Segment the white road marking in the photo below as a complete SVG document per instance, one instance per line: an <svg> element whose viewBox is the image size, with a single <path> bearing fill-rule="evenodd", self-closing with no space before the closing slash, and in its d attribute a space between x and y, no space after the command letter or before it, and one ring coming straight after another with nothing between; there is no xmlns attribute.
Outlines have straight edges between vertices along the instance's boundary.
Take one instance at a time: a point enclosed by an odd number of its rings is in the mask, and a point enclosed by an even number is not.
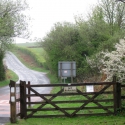
<svg viewBox="0 0 125 125"><path fill-rule="evenodd" d="M9 104L9 100L0 100L0 104Z"/></svg>

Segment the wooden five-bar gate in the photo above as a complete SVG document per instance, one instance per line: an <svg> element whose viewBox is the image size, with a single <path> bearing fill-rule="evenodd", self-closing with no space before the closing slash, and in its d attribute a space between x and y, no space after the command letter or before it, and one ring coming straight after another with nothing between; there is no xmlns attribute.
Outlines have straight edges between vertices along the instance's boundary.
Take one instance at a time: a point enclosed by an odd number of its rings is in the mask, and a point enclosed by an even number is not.
<svg viewBox="0 0 125 125"><path fill-rule="evenodd" d="M12 123L15 123L16 121L17 116L20 116L20 118L26 118L24 119L31 118L60 117L64 116L69 117L80 116L101 115L109 115L113 114L113 115L117 113L117 109L121 108L121 84L114 81L112 82L91 83L79 83L51 84L35 84L31 85L29 81L27 85L25 81L20 81L20 84L17 85L14 81L10 81L10 100L11 114L11 118L10 118ZM87 92L86 87L93 87L93 85L96 90L96 91L88 91ZM45 90L49 89L47 88L55 88L57 89L52 89L52 91L47 93ZM18 92L16 92L16 88L19 88ZM40 91L37 91L37 87L38 89ZM98 90L95 88L99 88Z"/></svg>

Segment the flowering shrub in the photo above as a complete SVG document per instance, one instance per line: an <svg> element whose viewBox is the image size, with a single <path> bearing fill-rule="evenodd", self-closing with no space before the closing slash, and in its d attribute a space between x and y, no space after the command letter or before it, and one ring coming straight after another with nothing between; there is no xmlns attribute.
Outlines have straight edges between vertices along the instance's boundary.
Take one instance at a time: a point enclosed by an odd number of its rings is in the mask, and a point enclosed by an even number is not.
<svg viewBox="0 0 125 125"><path fill-rule="evenodd" d="M105 73L107 75L107 79L104 81L111 81L111 80L115 74L116 77L117 75L117 80L120 82L124 82L125 80L125 40L121 39L119 42L119 43L116 44L115 47L116 50L111 52L101 52L97 54L96 54L95 58L91 59L87 57L87 61L89 65L93 68L98 68L100 72L101 73Z"/></svg>

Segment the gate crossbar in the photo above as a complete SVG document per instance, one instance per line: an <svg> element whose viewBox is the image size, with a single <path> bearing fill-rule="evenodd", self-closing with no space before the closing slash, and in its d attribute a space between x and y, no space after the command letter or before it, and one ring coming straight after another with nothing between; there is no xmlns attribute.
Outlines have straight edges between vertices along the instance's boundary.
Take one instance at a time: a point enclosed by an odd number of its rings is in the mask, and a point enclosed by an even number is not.
<svg viewBox="0 0 125 125"><path fill-rule="evenodd" d="M108 110L109 109L103 106L99 103L97 102L99 101L93 100L93 104L94 103L99 107L100 107L106 111L108 111L108 113L114 113L112 111ZM87 95L83 95L81 91L77 89L78 94L79 93L88 99L92 99ZM98 93L99 93L99 92L98 91ZM83 108L82 107L82 109L83 109Z"/></svg>
<svg viewBox="0 0 125 125"><path fill-rule="evenodd" d="M61 111L63 113L68 117L71 115L64 110L52 102L52 101L56 96L57 98L57 95L63 92L63 89L60 90L57 94L53 96L49 99L48 99L42 95L41 95L36 91L30 87L29 89L33 92L40 97L53 106L57 109ZM41 106L36 109L41 109L42 107L46 105L47 104L42 104ZM31 116L36 112L32 112L32 113L27 116L27 117Z"/></svg>
<svg viewBox="0 0 125 125"><path fill-rule="evenodd" d="M87 104L95 99L99 94L103 93L103 91L104 91L111 85L109 85L105 86L101 91L100 89L99 93L97 93L91 98L80 107L75 111L73 112L71 116L73 116L79 111L84 108Z"/></svg>

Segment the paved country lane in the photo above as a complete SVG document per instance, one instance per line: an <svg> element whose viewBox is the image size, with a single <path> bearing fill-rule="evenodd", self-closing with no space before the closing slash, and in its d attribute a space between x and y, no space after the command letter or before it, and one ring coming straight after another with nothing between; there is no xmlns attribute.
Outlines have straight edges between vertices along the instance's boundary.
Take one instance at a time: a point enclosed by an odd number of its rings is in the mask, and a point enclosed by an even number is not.
<svg viewBox="0 0 125 125"><path fill-rule="evenodd" d="M47 78L45 73L35 71L31 70L22 64L14 54L10 52L7 52L5 57L4 59L6 64L8 68L9 69L10 69L16 73L19 77L19 81L18 79L17 84L18 84L20 80L28 82L29 80L31 83L32 84L49 84L50 82L48 78ZM1 124L5 118L6 117L8 117L9 120L10 114L10 107L9 103L10 97L10 90L9 86L4 86L6 87L1 87L0 90L0 125L1 125ZM45 88L40 88L34 89L37 91L41 93L49 93L51 90L51 88L47 88L43 87ZM36 100L39 98L35 98L32 100ZM18 109L18 105L17 103L17 107Z"/></svg>
<svg viewBox="0 0 125 125"><path fill-rule="evenodd" d="M10 117L10 104L9 103L10 97L8 91L7 93L3 93L1 90L5 90L10 88L8 87L4 87L0 88L0 118L1 117Z"/></svg>

